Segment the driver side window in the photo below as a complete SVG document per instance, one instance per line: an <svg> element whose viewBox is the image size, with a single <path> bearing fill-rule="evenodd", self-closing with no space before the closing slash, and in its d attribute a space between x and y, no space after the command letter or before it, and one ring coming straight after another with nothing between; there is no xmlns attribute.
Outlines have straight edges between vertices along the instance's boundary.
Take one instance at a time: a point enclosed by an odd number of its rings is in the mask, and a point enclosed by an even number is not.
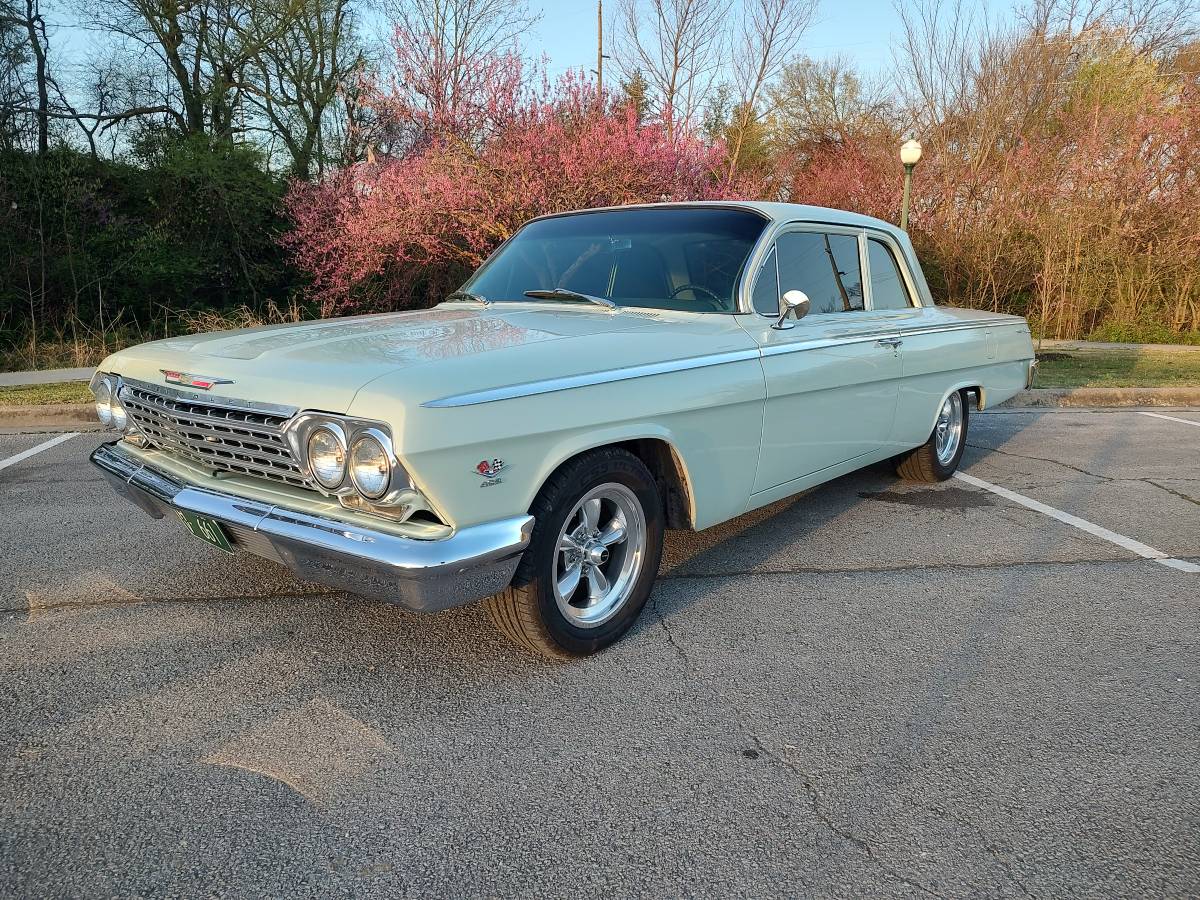
<svg viewBox="0 0 1200 900"><path fill-rule="evenodd" d="M784 233L778 237L776 244L779 274L779 291L800 290L811 300L811 314L859 311L864 310L864 290L857 235L842 233L806 231Z"/></svg>

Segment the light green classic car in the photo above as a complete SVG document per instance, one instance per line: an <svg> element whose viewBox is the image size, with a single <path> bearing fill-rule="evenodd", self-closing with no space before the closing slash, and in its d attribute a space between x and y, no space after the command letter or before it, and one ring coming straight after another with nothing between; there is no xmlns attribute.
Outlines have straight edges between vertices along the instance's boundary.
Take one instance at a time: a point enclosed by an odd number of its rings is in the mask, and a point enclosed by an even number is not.
<svg viewBox="0 0 1200 900"><path fill-rule="evenodd" d="M665 528L701 530L877 461L892 459L902 477L931 482L950 477L964 450L970 398L980 409L1008 399L1028 384L1035 364L1029 328L1021 317L935 306L906 234L879 220L830 209L785 204L713 202L589 210L534 219L505 242L458 291L432 310L366 316L168 339L120 351L105 360L92 384L99 420L123 435L91 456L119 492L155 517L178 516L194 534L226 552L247 551L288 566L302 577L423 612L485 599L499 629L527 648L556 657L590 654L618 639L641 613L657 574Z"/></svg>

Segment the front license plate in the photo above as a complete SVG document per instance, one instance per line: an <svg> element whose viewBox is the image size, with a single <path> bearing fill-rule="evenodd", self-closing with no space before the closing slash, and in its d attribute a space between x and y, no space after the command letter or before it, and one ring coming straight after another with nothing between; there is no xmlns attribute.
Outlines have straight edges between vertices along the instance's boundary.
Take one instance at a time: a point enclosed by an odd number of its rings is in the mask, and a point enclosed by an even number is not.
<svg viewBox="0 0 1200 900"><path fill-rule="evenodd" d="M179 516L191 532L197 537L225 552L230 554L235 553L221 525L214 520L188 512L180 511Z"/></svg>

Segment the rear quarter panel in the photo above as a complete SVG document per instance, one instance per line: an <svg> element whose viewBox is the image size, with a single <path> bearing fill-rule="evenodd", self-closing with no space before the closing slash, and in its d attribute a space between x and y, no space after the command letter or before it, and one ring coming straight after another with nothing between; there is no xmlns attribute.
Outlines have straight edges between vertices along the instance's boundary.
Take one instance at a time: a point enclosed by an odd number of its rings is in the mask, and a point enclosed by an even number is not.
<svg viewBox="0 0 1200 900"><path fill-rule="evenodd" d="M926 307L913 312L901 326L903 345L903 363L893 441L897 449L919 446L929 438L941 402L952 391L970 387L982 388L981 407L990 407L1009 399L1024 387L1033 348L1028 325L1023 318L980 311L942 307Z"/></svg>

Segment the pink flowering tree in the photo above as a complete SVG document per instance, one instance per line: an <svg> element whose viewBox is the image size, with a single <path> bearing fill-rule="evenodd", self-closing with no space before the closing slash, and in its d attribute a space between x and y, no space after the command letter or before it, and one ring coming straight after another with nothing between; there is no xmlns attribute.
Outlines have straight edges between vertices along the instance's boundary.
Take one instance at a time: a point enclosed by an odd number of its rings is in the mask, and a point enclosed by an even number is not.
<svg viewBox="0 0 1200 900"><path fill-rule="evenodd" d="M639 123L635 110L609 101L599 105L593 86L571 72L553 84L526 78L521 61L513 55L489 55L449 90L447 73L416 58L421 37L401 30L395 36L398 78L386 85L370 85L368 96L387 150L374 161L340 171L315 184L295 183L286 201L294 227L285 240L299 266L308 273L323 313L427 305L445 295L520 225L533 216L564 210L638 202L714 198L733 195L737 188L720 179L724 149L684 135L669 137L661 126Z"/></svg>

